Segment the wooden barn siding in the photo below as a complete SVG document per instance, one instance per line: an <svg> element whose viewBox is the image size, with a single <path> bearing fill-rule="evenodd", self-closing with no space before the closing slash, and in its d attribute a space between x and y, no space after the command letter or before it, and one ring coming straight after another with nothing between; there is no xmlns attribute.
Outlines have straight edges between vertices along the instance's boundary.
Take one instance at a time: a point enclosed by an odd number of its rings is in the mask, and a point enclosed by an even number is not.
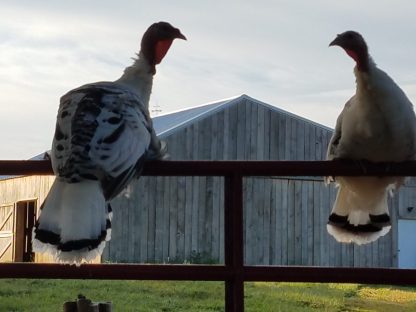
<svg viewBox="0 0 416 312"><path fill-rule="evenodd" d="M36 200L37 207L39 208L42 202L44 201L55 178L52 176L27 176L25 177L12 178L6 180L0 181L0 205L14 204L19 201L30 200ZM39 254L36 254L35 259L36 262L53 262L51 257ZM1 224L1 217L0 222Z"/></svg>
<svg viewBox="0 0 416 312"><path fill-rule="evenodd" d="M181 262L201 259L223 262L223 179L219 177L142 177L114 201L113 237L104 253L104 259L119 262ZM326 231L326 221L336 194L334 187L327 187L320 178L270 178L254 177L244 179L244 194L245 258L247 264L284 264L350 266L391 266L397 264L397 229L395 225L390 233L373 244L365 246L338 244ZM331 131L302 120L271 110L264 106L246 100L189 125L165 137L171 159L180 160L320 160L325 159L327 145L331 136ZM399 196L390 201L397 208ZM393 214L394 221L397 216Z"/></svg>

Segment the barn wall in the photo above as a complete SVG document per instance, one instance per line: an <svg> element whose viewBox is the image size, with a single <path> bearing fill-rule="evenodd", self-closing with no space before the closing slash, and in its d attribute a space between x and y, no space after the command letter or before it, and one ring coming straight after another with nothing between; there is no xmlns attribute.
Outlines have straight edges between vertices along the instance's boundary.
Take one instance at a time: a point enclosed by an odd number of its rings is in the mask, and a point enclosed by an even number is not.
<svg viewBox="0 0 416 312"><path fill-rule="evenodd" d="M336 194L335 188L325 186L319 177L301 177L296 179L285 177L254 177L244 179L244 196L245 260L247 264L283 264L349 266L397 266L397 219L416 219L415 179L411 180L389 203L392 213L392 229L388 235L369 245L361 246L339 244L326 232L326 221ZM223 177L143 177L134 182L113 201L114 212L112 240L104 251L104 260L119 262L169 262L204 261L223 262L224 235L223 230ZM331 135L330 130L296 117L272 110L260 104L245 99L236 104L180 129L164 137L172 160L325 160L326 148ZM50 176L30 176L0 181L0 206L13 205L18 201L35 199L38 208L45 198L55 178ZM36 254L36 262L53 262L50 257Z"/></svg>
<svg viewBox="0 0 416 312"><path fill-rule="evenodd" d="M223 179L218 177L143 177L130 185L129 189L115 199L113 205L114 211L112 239L104 253L104 260L120 262L163 262L206 261L223 262ZM286 178L266 178L258 177L244 179L245 260L247 264L291 264L345 266L396 266L397 250L397 230L395 223L391 232L376 242L367 246L340 245L326 232L326 223L335 195L335 188L325 186L322 179L307 177L294 179ZM272 110L258 103L243 99L238 103L180 129L164 137L172 160L325 160L327 145L331 136L330 130L296 117ZM391 203L399 204L397 196Z"/></svg>
<svg viewBox="0 0 416 312"><path fill-rule="evenodd" d="M28 176L24 177L13 178L0 181L0 206L5 205L15 205L18 201L32 200L36 200L36 206L39 207L46 197L54 180L54 176ZM51 257L39 254L35 254L35 262L53 262ZM0 216L0 225L2 222Z"/></svg>

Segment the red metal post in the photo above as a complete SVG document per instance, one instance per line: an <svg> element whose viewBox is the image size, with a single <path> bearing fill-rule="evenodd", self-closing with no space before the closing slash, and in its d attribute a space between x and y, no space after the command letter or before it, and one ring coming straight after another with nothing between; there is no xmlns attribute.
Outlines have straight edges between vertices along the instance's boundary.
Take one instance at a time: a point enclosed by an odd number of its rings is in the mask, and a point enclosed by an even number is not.
<svg viewBox="0 0 416 312"><path fill-rule="evenodd" d="M243 177L236 173L232 175L225 176L224 183L224 237L225 241L224 245L225 249L224 253L226 269L232 272L232 277L225 281L225 311L230 312L240 312L244 311L244 252L243 225Z"/></svg>

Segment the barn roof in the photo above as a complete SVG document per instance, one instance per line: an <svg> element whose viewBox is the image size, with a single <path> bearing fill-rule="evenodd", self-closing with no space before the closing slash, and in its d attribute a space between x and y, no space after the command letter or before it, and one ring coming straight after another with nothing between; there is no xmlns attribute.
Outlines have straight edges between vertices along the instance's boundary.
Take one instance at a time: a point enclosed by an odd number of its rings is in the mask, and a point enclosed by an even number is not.
<svg viewBox="0 0 416 312"><path fill-rule="evenodd" d="M177 128L188 124L197 120L202 117L205 117L209 114L225 107L232 103L241 98L241 96L231 98L209 103L194 107L186 109L168 113L154 117L152 117L153 122L153 126L155 130L158 135L163 135Z"/></svg>
<svg viewBox="0 0 416 312"><path fill-rule="evenodd" d="M201 119L209 116L232 105L235 105L245 100L257 104L264 106L269 109L296 119L302 120L321 128L332 131L332 129L323 125L307 119L258 100L248 96L249 95L242 94L242 95L209 103L194 107L153 117L153 125L156 132L159 136L165 137L175 131L180 129Z"/></svg>

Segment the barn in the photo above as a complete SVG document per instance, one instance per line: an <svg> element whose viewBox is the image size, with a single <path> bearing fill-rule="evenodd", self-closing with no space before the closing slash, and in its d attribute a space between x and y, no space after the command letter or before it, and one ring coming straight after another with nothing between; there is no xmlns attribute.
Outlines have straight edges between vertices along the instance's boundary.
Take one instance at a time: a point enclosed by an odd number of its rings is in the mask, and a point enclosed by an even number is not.
<svg viewBox="0 0 416 312"><path fill-rule="evenodd" d="M391 200L393 226L389 234L370 245L362 246L339 244L326 232L326 223L336 191L333 186L326 186L321 177L259 177L244 178L244 217L245 263L252 265L306 265L372 267L416 267L416 250L405 237L416 231L416 221L414 181L410 180ZM113 201L114 212L112 238L105 250L101 261L109 262L174 263L224 263L223 202L222 177L149 177L145 176L135 181ZM325 160L326 148L332 133L331 129L245 95L232 98L152 118L156 132L168 145L170 160ZM50 261L48 257L30 255L30 247L27 243L34 212L43 200L54 178L34 176L30 177L9 177L0 181L0 258L4 261L27 261L31 259L41 262Z"/></svg>

